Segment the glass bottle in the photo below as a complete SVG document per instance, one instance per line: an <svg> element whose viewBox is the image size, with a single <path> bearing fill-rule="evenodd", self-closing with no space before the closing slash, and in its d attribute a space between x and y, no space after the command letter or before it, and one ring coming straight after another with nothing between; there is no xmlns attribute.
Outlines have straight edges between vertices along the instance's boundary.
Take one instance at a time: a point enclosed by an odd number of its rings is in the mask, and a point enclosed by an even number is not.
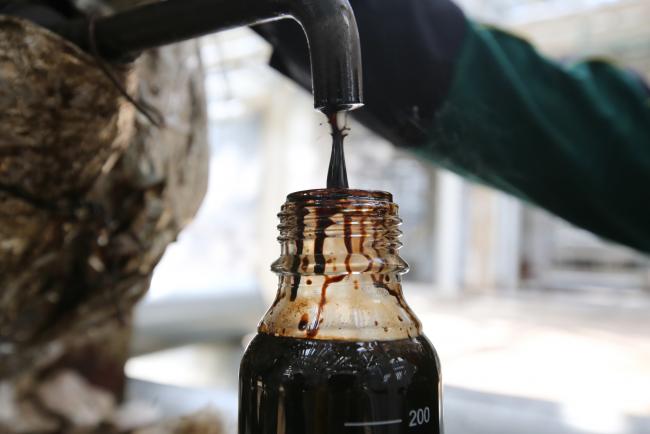
<svg viewBox="0 0 650 434"><path fill-rule="evenodd" d="M399 257L400 237L398 209L389 193L372 191L322 189L290 194L279 215L281 255L271 269L280 276L277 297L259 325L258 333L247 348L240 366L239 434L264 434L419 433L436 434L442 432L441 382L437 353L422 333L420 323L403 299L400 276L408 270L408 265Z"/></svg>

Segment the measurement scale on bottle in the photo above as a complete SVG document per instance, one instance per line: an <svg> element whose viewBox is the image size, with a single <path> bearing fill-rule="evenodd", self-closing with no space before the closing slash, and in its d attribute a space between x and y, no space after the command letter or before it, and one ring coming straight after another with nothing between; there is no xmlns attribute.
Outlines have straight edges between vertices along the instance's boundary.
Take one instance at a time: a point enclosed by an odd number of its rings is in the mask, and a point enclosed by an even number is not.
<svg viewBox="0 0 650 434"><path fill-rule="evenodd" d="M409 411L409 427L415 427L429 423L431 414L430 409L427 405L427 407L420 408ZM344 427L369 427L401 424L404 419L391 419L389 420L370 421L358 422L345 422Z"/></svg>

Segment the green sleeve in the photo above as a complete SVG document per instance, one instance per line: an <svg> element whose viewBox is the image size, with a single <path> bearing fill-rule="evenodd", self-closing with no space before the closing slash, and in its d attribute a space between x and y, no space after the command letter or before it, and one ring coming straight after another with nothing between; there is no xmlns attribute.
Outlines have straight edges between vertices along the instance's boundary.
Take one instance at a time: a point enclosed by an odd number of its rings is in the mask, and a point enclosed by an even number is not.
<svg viewBox="0 0 650 434"><path fill-rule="evenodd" d="M470 23L455 71L454 80L447 98L437 115L434 127L426 144L416 150L420 155L459 173L513 194L518 197L547 209L574 224L604 237L650 253L650 98L639 79L607 62L595 60L564 66L542 57L525 41L505 32Z"/></svg>

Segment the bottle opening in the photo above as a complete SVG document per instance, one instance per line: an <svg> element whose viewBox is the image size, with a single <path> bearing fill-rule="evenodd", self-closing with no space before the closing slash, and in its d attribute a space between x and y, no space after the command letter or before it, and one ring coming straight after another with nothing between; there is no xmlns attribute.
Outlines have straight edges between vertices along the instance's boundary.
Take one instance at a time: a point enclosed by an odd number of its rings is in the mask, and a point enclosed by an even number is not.
<svg viewBox="0 0 650 434"><path fill-rule="evenodd" d="M295 192L287 195L287 202L302 203L310 201L318 202L329 201L338 201L342 204L349 202L367 201L392 202L393 198L391 193L383 191L368 190L327 188L328 189L315 189Z"/></svg>

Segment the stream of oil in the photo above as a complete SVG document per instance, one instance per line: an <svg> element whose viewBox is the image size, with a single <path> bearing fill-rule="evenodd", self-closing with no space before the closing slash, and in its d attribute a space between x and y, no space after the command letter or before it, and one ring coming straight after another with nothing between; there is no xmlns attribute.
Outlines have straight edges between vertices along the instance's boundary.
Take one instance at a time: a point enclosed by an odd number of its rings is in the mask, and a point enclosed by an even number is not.
<svg viewBox="0 0 650 434"><path fill-rule="evenodd" d="M344 150L344 140L346 136L347 127L345 125L339 126L341 114L336 113L328 114L328 121L331 129L332 143L332 148L327 179L327 189L346 189L349 187L347 173Z"/></svg>

